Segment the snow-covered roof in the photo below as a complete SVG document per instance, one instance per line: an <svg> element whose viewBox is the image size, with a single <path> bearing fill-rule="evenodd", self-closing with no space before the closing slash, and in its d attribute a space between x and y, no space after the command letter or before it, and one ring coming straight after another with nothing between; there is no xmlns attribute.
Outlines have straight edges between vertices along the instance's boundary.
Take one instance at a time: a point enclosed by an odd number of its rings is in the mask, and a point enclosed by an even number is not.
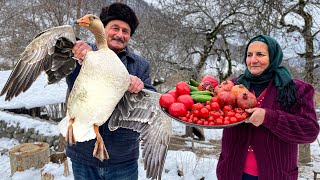
<svg viewBox="0 0 320 180"><path fill-rule="evenodd" d="M36 107L41 107L47 105L61 103L65 102L66 93L67 89L67 85L64 79L59 82L55 84L49 85L48 86L46 76L43 72L37 79L27 91L14 98L10 101L4 101L5 95L0 97L0 109L13 109L24 108L28 109ZM0 71L0 89L1 91L6 82L11 72L12 71Z"/></svg>

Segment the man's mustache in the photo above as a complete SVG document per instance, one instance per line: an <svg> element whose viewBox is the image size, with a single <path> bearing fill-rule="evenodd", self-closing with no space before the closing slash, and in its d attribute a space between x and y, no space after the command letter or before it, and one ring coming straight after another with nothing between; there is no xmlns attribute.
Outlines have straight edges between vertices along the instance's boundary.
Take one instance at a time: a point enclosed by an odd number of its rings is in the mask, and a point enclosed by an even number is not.
<svg viewBox="0 0 320 180"><path fill-rule="evenodd" d="M122 41L122 39L117 37L113 37L112 40L119 41L117 42L125 43L123 39Z"/></svg>

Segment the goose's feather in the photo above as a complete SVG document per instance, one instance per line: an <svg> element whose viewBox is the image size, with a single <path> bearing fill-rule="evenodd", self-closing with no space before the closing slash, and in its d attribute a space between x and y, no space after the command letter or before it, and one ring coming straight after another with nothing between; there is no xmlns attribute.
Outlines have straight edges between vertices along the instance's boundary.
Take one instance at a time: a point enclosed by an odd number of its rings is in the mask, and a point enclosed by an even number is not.
<svg viewBox="0 0 320 180"><path fill-rule="evenodd" d="M136 94L133 94L126 92L123 98L119 102L110 119L108 125L110 130L115 130L120 127L125 128L131 129L140 133L141 144L142 152L142 157L144 161L144 165L148 178L157 179L161 179L161 176L170 140L171 134L171 118L162 112L161 108L158 102L161 94L146 90L144 90Z"/></svg>
<svg viewBox="0 0 320 180"><path fill-rule="evenodd" d="M65 25L46 30L38 34L33 40L26 48L24 52L21 54L18 62L12 72L8 80L2 90L0 94L1 96L6 93L5 100L9 100L17 96L22 92L25 92L32 84L37 78L41 72L45 71L48 76L48 84L54 83L58 81L64 77L72 72L75 67L75 62L72 58L73 55L71 50L76 40L72 26Z"/></svg>
<svg viewBox="0 0 320 180"><path fill-rule="evenodd" d="M73 130L74 136L77 142L84 142L95 138L96 136L93 130L93 125L95 124L99 126L105 123L111 115L117 104L129 87L130 79L128 71L117 55L111 49L102 49L97 51L92 51L87 53L83 62L81 70L75 82L69 97L67 107L69 116L59 123L60 130L62 134L66 135L66 126L70 117L75 118L73 125Z"/></svg>

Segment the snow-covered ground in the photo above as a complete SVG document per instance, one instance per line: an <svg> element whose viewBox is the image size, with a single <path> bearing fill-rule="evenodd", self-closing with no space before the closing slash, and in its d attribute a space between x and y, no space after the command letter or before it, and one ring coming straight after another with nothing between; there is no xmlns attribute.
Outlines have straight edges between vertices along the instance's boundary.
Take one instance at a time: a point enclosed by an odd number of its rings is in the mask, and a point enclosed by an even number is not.
<svg viewBox="0 0 320 180"><path fill-rule="evenodd" d="M215 173L217 162L217 156L213 154L205 157L198 157L195 153L187 151L173 151L169 150L164 167L164 171L162 176L164 180L197 180L203 177L206 179L213 180L217 179ZM0 172L2 180L41 180L41 175L40 173L41 169L30 169L23 172L16 172L12 177L11 175L9 154L7 152L0 155ZM302 180L313 179L313 174L312 170L315 168L320 169L320 144L316 141L311 144L312 157L313 161L310 166L300 167L299 179ZM49 172L54 175L54 180L73 180L73 175L71 166L71 162L68 158L70 174L68 177L64 177L63 174L64 166L58 164L50 163L45 166L45 171ZM46 122L40 122L37 120L31 121L29 118L28 123L28 127L35 127L49 132L43 132L41 133L52 134L52 129L56 128L54 125L48 126ZM206 141L213 140L221 139L222 130L220 129L205 129ZM0 138L0 152L4 149L9 149L20 143L16 139ZM11 119L15 119L15 122L25 121L27 117L21 116L19 120L19 116L2 112L0 115L0 119L8 118ZM173 133L176 135L182 135L184 132L185 126L178 122L173 122ZM139 180L146 180L145 173L142 160L140 158L139 163ZM177 173L178 169L184 171L184 177L179 177ZM317 139L320 140L320 135ZM213 149L213 146L209 147Z"/></svg>

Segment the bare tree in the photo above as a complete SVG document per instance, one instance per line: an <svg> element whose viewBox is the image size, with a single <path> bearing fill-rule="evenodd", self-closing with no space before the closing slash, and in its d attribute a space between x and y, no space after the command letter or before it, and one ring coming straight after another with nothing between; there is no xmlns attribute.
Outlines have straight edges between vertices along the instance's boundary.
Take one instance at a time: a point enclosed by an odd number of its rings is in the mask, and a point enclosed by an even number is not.
<svg viewBox="0 0 320 180"><path fill-rule="evenodd" d="M224 1L200 0L181 1L179 0L174 1L160 0L161 7L163 11L161 12L166 12L177 21L181 22L181 29L187 29L189 33L188 36L183 36L184 42L189 41L184 47L184 52L194 65L197 75L203 74L203 71L208 70L208 66L212 68L211 73L219 77L219 79L224 80L230 77L233 72L232 65L233 67L232 61L239 58L239 53L232 53L231 49L234 48L235 39L244 43L248 38L248 37L241 38L241 35L248 31L245 23L251 24L249 22L245 21L255 13L249 5L250 3L243 1L228 0ZM220 70L226 68L221 66L222 64L227 64L226 72Z"/></svg>
<svg viewBox="0 0 320 180"><path fill-rule="evenodd" d="M281 12L280 25L286 28L287 33L292 33L297 32L301 35L304 42L304 52L296 53L301 57L305 59L304 78L305 81L311 84L315 84L314 73L315 68L314 61L317 56L318 58L320 54L315 54L315 50L314 43L316 39L317 34L320 32L319 28L320 28L319 24L315 25L317 26L316 30L312 29L315 28L314 23L313 17L316 10L320 11L319 7L320 3L319 1L305 0L298 0L288 6L283 5L280 12ZM299 146L299 161L302 163L306 163L311 162L310 144L304 144ZM287 21L285 20L291 17L296 17L303 20L304 24L300 26Z"/></svg>

